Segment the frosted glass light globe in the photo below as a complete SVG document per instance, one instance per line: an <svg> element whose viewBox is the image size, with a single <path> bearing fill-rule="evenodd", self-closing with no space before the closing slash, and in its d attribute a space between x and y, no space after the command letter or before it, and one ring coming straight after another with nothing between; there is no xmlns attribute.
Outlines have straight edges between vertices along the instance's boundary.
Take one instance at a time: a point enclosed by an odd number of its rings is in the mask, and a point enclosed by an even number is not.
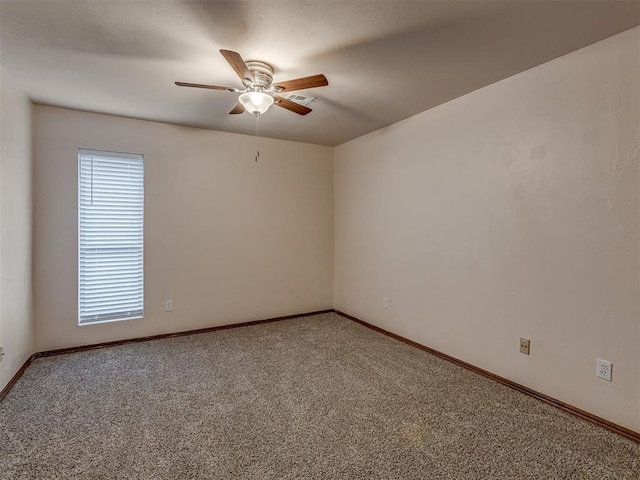
<svg viewBox="0 0 640 480"><path fill-rule="evenodd" d="M256 115L265 113L274 102L274 98L265 93L259 92L247 92L239 95L239 101L248 112Z"/></svg>

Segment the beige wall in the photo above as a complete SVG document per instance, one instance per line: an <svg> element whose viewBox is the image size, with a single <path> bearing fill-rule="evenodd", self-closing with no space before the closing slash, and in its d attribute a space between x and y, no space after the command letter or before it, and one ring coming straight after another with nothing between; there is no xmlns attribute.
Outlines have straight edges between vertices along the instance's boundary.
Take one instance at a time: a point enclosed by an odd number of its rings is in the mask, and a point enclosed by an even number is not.
<svg viewBox="0 0 640 480"><path fill-rule="evenodd" d="M638 233L639 87L640 28L636 28L335 148L334 160L335 257L334 302L336 308L640 432L639 239ZM614 362L612 384L595 377L597 357ZM531 338L531 356L518 352L519 337ZM382 310L381 297L389 298L390 309Z"/></svg>
<svg viewBox="0 0 640 480"><path fill-rule="evenodd" d="M254 162L256 139L252 137L41 106L36 106L35 215L34 271L36 347L37 351L225 324L332 308L333 209L331 148L278 140L262 139L259 163ZM145 154L145 314L143 319L77 327L77 151L78 147ZM164 299L174 299L174 312L164 312Z"/></svg>
<svg viewBox="0 0 640 480"><path fill-rule="evenodd" d="M0 344L4 345L5 355L0 362L0 390L4 387L33 352L32 297L32 192L31 184L32 166L31 144L32 134L32 104L2 68L0 68L0 246Z"/></svg>

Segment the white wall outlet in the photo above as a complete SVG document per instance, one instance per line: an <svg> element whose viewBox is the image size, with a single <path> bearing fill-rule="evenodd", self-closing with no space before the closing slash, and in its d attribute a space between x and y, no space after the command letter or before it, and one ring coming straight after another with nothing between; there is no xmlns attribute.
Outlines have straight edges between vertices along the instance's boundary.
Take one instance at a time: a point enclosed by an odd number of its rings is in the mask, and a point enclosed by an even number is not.
<svg viewBox="0 0 640 480"><path fill-rule="evenodd" d="M168 312L173 311L173 300L171 299L167 300L165 300L165 311Z"/></svg>
<svg viewBox="0 0 640 480"><path fill-rule="evenodd" d="M520 353L522 353L526 355L530 355L530 339L520 338Z"/></svg>
<svg viewBox="0 0 640 480"><path fill-rule="evenodd" d="M597 377L608 381L612 381L612 363L608 361L600 359L597 359Z"/></svg>
<svg viewBox="0 0 640 480"><path fill-rule="evenodd" d="M0 345L0 361L2 361L3 357L5 354L4 350L4 346L2 345Z"/></svg>
<svg viewBox="0 0 640 480"><path fill-rule="evenodd" d="M389 309L389 302L388 298L384 297L382 299L382 308L385 309Z"/></svg>

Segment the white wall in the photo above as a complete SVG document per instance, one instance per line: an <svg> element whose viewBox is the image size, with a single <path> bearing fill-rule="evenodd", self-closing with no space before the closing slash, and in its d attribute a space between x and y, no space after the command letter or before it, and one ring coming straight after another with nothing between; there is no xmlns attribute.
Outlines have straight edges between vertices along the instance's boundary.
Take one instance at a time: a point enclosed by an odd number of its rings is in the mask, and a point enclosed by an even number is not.
<svg viewBox="0 0 640 480"><path fill-rule="evenodd" d="M262 139L259 163L254 162L256 139L252 137L41 106L35 106L35 241L34 245L35 333L37 351L233 323L332 308L333 213L332 168L332 148L278 140ZM145 154L145 314L143 319L77 327L77 151L78 147ZM174 299L174 312L164 312L164 299Z"/></svg>
<svg viewBox="0 0 640 480"><path fill-rule="evenodd" d="M0 344L4 345L5 355L0 362L0 390L4 387L33 352L32 315L32 165L32 103L19 89L13 80L0 67L0 278Z"/></svg>
<svg viewBox="0 0 640 480"><path fill-rule="evenodd" d="M335 148L334 163L335 255L334 304L340 310L640 432L639 237L638 233L639 89L640 28L636 28ZM614 362L612 384L595 377L597 357ZM518 352L519 337L531 338L531 356ZM390 309L381 309L381 297L389 298Z"/></svg>

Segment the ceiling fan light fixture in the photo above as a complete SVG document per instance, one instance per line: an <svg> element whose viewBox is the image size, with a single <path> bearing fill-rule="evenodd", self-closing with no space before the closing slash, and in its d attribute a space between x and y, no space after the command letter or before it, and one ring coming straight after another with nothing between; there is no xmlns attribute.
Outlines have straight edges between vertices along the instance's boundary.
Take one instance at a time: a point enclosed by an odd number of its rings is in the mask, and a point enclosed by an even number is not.
<svg viewBox="0 0 640 480"><path fill-rule="evenodd" d="M247 92L239 95L239 101L249 113L257 115L265 113L274 102L273 97L263 92Z"/></svg>

